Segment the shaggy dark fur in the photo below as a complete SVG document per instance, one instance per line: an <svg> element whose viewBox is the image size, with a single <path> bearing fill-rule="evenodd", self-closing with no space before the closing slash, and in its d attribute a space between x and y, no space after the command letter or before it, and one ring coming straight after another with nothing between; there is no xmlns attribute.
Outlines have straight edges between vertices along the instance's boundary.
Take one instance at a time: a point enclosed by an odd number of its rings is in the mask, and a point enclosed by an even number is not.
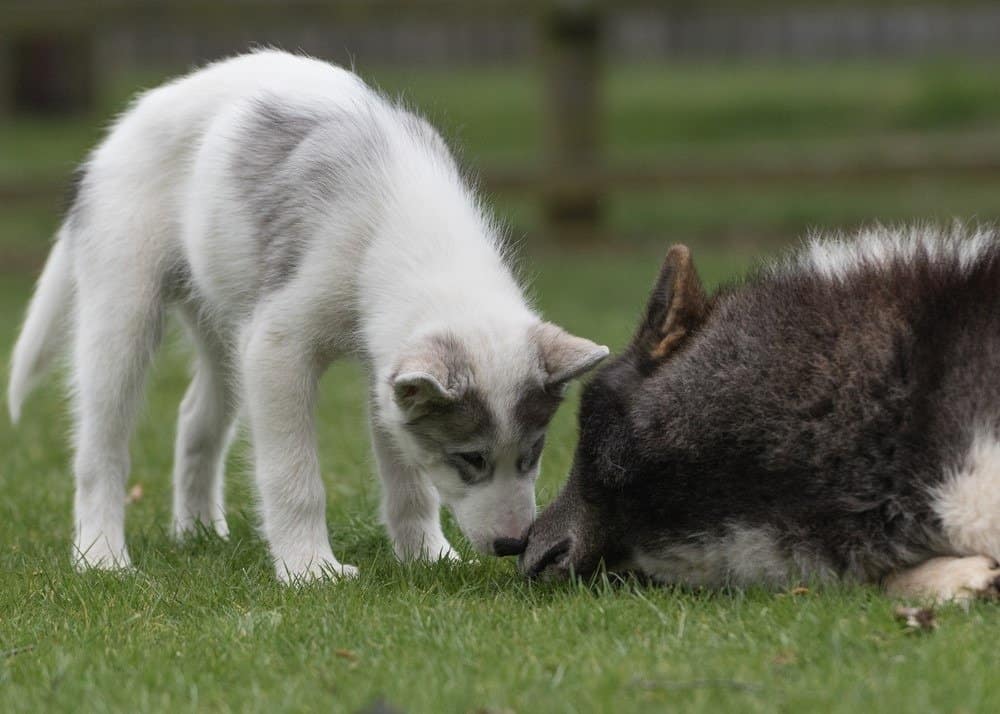
<svg viewBox="0 0 1000 714"><path fill-rule="evenodd" d="M532 528L521 563L525 572L591 572L603 559L610 568L635 566L637 554L685 565L676 573L657 571L662 580L689 581L690 560L720 558L734 531L759 533L783 567L776 573L772 562L739 568L761 582L808 576L839 576L875 582L890 572L950 552L927 493L966 453L975 429L1000 430L1000 242L993 238L973 250L959 237L926 242L886 234L856 245L857 263L831 276L799 256L706 298L684 247L672 249L633 343L587 385L579 412L580 440L570 478L563 492ZM707 581L727 581L727 574L704 562Z"/></svg>

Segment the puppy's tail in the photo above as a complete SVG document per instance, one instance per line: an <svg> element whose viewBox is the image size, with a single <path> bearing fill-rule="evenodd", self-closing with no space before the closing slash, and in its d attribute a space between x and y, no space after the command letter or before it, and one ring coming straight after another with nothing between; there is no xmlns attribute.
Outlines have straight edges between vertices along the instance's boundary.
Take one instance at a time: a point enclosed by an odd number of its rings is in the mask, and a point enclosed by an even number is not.
<svg viewBox="0 0 1000 714"><path fill-rule="evenodd" d="M8 408L13 423L18 421L23 403L32 389L51 366L65 343L74 289L70 258L66 244L66 227L61 231L47 260L28 309L26 318L12 355L8 391Z"/></svg>

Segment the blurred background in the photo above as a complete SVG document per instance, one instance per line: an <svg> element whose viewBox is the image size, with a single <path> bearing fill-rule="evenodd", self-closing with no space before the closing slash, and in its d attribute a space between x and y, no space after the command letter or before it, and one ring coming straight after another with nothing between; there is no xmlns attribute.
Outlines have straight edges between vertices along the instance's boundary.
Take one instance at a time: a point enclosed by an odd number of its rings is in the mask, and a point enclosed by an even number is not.
<svg viewBox="0 0 1000 714"><path fill-rule="evenodd" d="M593 310L606 309L616 297L629 325L667 243L681 241L693 244L711 283L816 228L848 229L867 222L993 220L1000 211L1000 4L983 2L721 1L334 0L106 1L8 0L0 3L0 278L5 284L2 310L20 310L58 221L68 178L111 119L136 92L205 62L257 46L279 46L350 66L383 91L404 96L442 129L530 257L545 302L574 301L598 288Z"/></svg>

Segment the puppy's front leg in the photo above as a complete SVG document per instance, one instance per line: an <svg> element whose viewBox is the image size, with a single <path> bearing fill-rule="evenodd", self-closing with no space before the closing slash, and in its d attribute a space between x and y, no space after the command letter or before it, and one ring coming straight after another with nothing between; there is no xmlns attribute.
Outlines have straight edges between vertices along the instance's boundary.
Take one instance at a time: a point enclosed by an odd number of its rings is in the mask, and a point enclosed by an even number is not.
<svg viewBox="0 0 1000 714"><path fill-rule="evenodd" d="M404 562L419 559L431 560L460 558L442 533L440 521L440 499L438 493L427 477L412 467L404 464L385 433L372 421L371 432L374 452L383 487L382 502L382 514L397 557Z"/></svg>
<svg viewBox="0 0 1000 714"><path fill-rule="evenodd" d="M281 328L266 320L257 320L247 344L243 364L244 387L253 443L257 483L259 487L264 530L275 565L278 578L284 582L300 582L326 577L355 576L356 567L339 563L330 548L325 515L326 501L316 451L314 416L317 382L323 366L302 336Z"/></svg>

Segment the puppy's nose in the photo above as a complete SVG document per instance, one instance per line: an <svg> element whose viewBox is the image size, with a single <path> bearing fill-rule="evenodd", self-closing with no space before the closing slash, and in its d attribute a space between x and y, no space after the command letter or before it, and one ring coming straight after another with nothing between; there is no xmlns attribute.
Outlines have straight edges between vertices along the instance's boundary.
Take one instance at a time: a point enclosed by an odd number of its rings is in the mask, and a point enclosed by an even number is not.
<svg viewBox="0 0 1000 714"><path fill-rule="evenodd" d="M493 546L494 554L500 557L515 556L521 555L525 551L528 539L524 538L519 539L506 537L494 539Z"/></svg>

